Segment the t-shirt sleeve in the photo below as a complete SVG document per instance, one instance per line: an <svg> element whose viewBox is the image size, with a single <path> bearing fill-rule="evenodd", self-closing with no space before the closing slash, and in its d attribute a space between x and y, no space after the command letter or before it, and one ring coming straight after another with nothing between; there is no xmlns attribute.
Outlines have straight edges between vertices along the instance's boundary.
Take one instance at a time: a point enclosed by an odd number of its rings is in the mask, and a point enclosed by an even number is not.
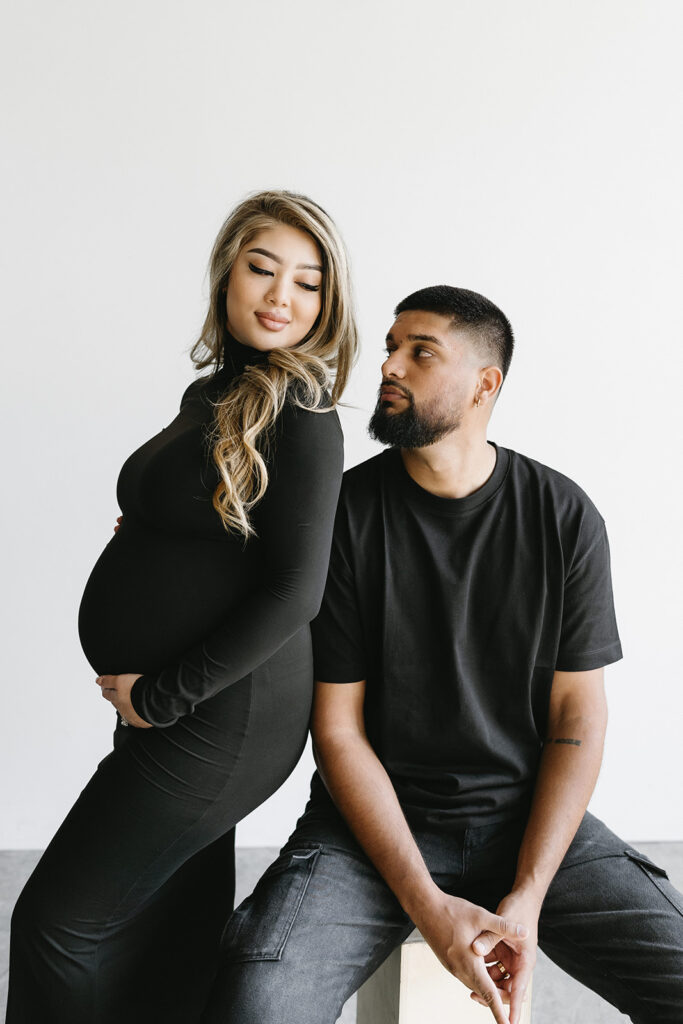
<svg viewBox="0 0 683 1024"><path fill-rule="evenodd" d="M278 436L266 494L254 510L253 517L266 568L259 583L221 625L175 663L167 665L160 673L142 675L135 683L130 696L136 712L149 723L158 727L172 725L178 718L192 712L195 705L242 678L267 659L318 613L324 589L335 511L343 469L343 441L337 413L304 410L287 403L278 424Z"/></svg>
<svg viewBox="0 0 683 1024"><path fill-rule="evenodd" d="M619 660L622 654L615 613L612 588L609 545L604 521L595 508L591 506L584 509L574 550L565 579L561 635L555 669L561 671L586 671L602 667Z"/></svg>
<svg viewBox="0 0 683 1024"><path fill-rule="evenodd" d="M343 491L336 515L330 562L321 610L312 625L315 676L318 681L333 683L350 683L367 679L367 659L353 567L353 553L347 512Z"/></svg>

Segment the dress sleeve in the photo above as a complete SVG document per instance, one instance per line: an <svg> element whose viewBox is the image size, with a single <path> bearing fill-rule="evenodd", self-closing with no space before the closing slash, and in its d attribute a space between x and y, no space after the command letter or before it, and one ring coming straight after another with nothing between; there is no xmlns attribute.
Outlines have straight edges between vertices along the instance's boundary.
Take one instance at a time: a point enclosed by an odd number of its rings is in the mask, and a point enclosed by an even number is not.
<svg viewBox="0 0 683 1024"><path fill-rule="evenodd" d="M560 644L555 669L562 671L585 671L605 666L620 659L622 654L613 601L609 545L604 521L593 505L584 510L574 552L565 580Z"/></svg>
<svg viewBox="0 0 683 1024"><path fill-rule="evenodd" d="M275 453L269 468L268 489L252 514L265 568L259 586L249 593L225 623L173 664L167 666L159 673L142 675L134 684L130 697L137 713L148 723L162 728L191 713L196 705L248 674L269 657L317 614L324 590L335 510L343 471L343 439L337 413L301 409L288 402L277 423Z"/></svg>

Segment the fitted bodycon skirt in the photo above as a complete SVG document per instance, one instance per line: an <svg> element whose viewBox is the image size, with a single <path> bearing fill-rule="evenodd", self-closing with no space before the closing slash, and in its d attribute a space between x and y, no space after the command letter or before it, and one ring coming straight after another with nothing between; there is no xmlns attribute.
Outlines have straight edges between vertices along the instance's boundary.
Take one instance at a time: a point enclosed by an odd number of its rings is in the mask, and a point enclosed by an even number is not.
<svg viewBox="0 0 683 1024"><path fill-rule="evenodd" d="M117 724L113 751L102 761L42 857L18 901L12 923L8 1024L143 1024L191 1024L198 1021L214 972L219 938L233 902L232 830L236 823L273 793L290 774L305 745L310 711L313 674L309 626L304 627L255 671L197 706L194 712L167 728L141 730Z"/></svg>

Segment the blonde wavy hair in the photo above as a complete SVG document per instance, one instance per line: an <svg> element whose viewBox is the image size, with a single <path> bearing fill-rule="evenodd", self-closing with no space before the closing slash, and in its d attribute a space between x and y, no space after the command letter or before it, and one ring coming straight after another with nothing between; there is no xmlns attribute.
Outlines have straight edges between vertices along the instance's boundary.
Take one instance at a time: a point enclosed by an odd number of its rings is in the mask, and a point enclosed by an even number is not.
<svg viewBox="0 0 683 1024"><path fill-rule="evenodd" d="M297 406L324 413L334 408L343 392L357 354L358 343L346 249L335 225L326 212L306 196L284 191L264 191L251 195L231 212L220 230L212 250L209 267L210 289L209 309L200 335L190 351L196 368L214 367L216 371L222 366L227 328L226 290L230 271L240 251L259 231L282 223L311 235L322 255L321 311L309 334L293 347L269 351L267 361L246 367L216 404L213 430L211 435L212 457L221 478L212 500L226 530L241 533L246 540L255 533L249 515L265 492L269 481L266 460L274 424L287 398ZM328 391L332 402L325 402Z"/></svg>

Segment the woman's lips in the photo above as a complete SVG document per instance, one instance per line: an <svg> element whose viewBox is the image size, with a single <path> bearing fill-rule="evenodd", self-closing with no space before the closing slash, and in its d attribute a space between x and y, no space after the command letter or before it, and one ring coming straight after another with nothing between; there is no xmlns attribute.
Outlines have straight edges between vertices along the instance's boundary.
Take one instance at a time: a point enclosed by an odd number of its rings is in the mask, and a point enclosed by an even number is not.
<svg viewBox="0 0 683 1024"><path fill-rule="evenodd" d="M268 330L278 332L282 330L288 325L290 321L285 319L279 319L271 315L257 312L256 315L262 325Z"/></svg>

